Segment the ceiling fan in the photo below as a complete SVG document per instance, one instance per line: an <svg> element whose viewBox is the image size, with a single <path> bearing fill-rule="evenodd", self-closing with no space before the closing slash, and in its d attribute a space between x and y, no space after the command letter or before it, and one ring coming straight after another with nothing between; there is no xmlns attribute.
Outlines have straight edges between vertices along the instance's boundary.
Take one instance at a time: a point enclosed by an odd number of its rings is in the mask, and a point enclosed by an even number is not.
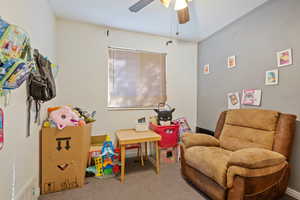
<svg viewBox="0 0 300 200"><path fill-rule="evenodd" d="M177 13L179 24L184 24L191 20L190 19L190 18L188 6L188 2L193 1L191 0L175 0L175 5L174 9L178 12ZM155 0L139 0L139 1L130 7L129 10L136 13L138 12L153 2ZM170 6L171 0L160 0L160 1L164 6L168 8Z"/></svg>

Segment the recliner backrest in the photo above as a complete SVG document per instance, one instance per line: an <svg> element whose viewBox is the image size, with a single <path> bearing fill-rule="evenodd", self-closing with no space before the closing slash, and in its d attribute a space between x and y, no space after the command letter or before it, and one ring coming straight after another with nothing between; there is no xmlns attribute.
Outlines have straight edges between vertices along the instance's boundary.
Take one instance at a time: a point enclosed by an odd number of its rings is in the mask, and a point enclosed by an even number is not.
<svg viewBox="0 0 300 200"><path fill-rule="evenodd" d="M215 133L215 137L219 138L221 147L225 149L233 151L245 148L253 147L257 147L272 150L280 153L284 155L288 158L290 154L295 127L296 115L283 114L276 111L255 109L240 109L238 110L232 110L224 111L220 116L216 129Z"/></svg>
<svg viewBox="0 0 300 200"><path fill-rule="evenodd" d="M220 146L225 149L229 150L234 151L245 148L254 147L264 148L272 151L275 132L278 119L279 113L274 111L261 110L251 109L241 109L239 110L231 110L227 111L225 122L220 139Z"/></svg>

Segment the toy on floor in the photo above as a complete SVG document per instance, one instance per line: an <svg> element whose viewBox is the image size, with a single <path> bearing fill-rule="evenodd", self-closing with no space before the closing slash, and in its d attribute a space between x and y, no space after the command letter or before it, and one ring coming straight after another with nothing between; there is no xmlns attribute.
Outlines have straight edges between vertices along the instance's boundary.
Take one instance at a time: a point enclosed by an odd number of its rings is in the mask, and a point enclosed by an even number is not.
<svg viewBox="0 0 300 200"><path fill-rule="evenodd" d="M102 151L101 149L102 153L103 154L101 154L103 158L109 157L110 158L113 160L114 157L112 157L116 154L114 152L114 148L112 142L112 140L111 142L109 136L107 136L106 140L103 144Z"/></svg>
<svg viewBox="0 0 300 200"><path fill-rule="evenodd" d="M112 171L113 169L113 172L116 176L120 174L120 165L118 164L116 164L114 165Z"/></svg>
<svg viewBox="0 0 300 200"><path fill-rule="evenodd" d="M95 166L97 171L96 175L97 177L102 176L103 176L104 172L103 174L104 170L103 172L103 166L102 157L98 157L94 159L95 161Z"/></svg>
<svg viewBox="0 0 300 200"><path fill-rule="evenodd" d="M108 165L105 169L104 167L104 175L112 175L113 173L113 166L112 165Z"/></svg>
<svg viewBox="0 0 300 200"><path fill-rule="evenodd" d="M86 171L86 177L93 177L98 173L96 167L97 166L91 166L87 168Z"/></svg>

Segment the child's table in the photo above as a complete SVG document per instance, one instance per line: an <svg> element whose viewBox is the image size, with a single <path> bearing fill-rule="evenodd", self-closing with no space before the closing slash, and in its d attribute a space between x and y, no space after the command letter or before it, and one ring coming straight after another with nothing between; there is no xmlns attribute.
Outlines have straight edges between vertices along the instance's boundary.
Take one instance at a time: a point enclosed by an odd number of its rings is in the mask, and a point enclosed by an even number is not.
<svg viewBox="0 0 300 200"><path fill-rule="evenodd" d="M121 182L123 183L125 179L125 159L126 155L125 150L126 145L140 143L154 142L155 144L156 157L155 159L156 173L159 174L160 168L160 160L159 156L160 156L158 143L161 139L160 135L150 130L146 131L140 132L135 131L135 129L124 129L116 131L116 135L118 142L118 143L121 147Z"/></svg>

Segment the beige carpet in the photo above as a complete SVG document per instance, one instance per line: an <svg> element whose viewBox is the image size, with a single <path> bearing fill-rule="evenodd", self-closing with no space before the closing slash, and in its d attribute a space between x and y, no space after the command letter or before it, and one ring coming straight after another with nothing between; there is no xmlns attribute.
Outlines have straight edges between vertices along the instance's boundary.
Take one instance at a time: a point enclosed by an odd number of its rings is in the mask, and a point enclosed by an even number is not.
<svg viewBox="0 0 300 200"><path fill-rule="evenodd" d="M82 188L65 191L41 196L38 200L207 200L204 196L190 185L181 177L179 167L177 164L165 164L161 166L161 174L157 176L151 164L147 162L145 167L141 167L138 163L134 163L133 161L128 161L128 168L126 176L125 183L121 184L118 179L106 179L106 180L94 178L87 178L87 184ZM293 198L285 197L280 200L291 200Z"/></svg>

